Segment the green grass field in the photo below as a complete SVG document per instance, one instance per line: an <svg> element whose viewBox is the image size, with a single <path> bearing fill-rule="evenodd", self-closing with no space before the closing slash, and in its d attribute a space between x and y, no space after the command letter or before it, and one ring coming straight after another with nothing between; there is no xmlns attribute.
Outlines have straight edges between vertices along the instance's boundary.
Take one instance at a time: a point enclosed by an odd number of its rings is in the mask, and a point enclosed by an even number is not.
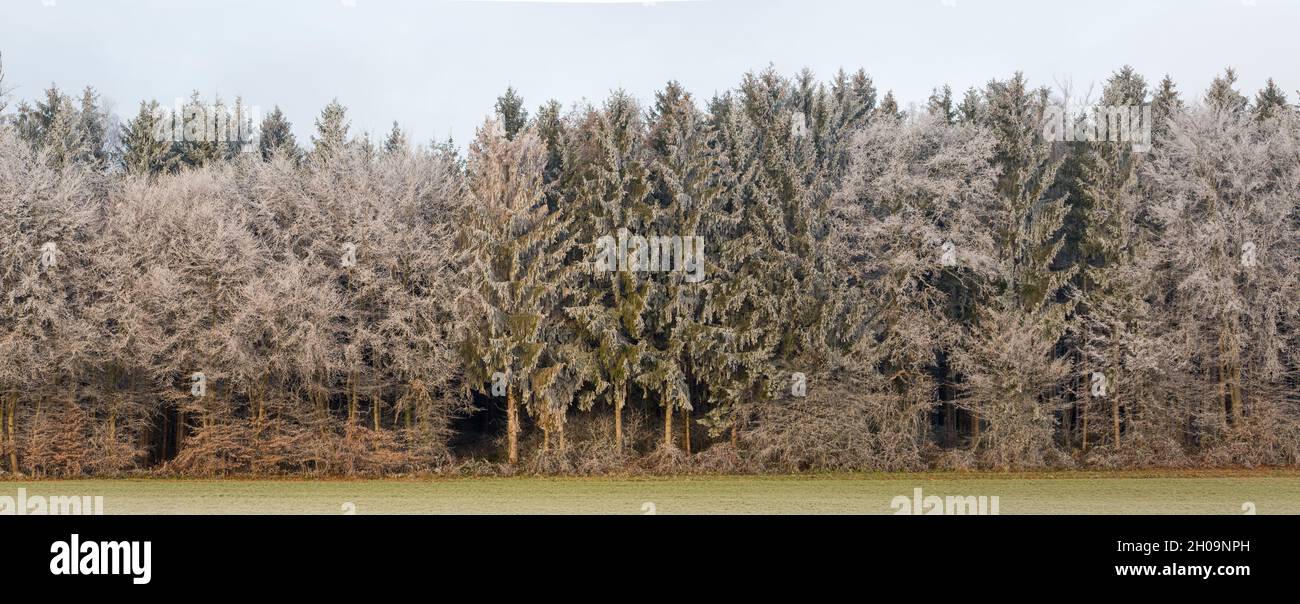
<svg viewBox="0 0 1300 604"><path fill-rule="evenodd" d="M922 487L924 496L999 496L1001 514L1242 514L1244 502L1253 502L1259 514L1300 514L1300 472L1266 471L1262 472L1126 473L950 473L777 476L639 477L631 478L464 478L393 480L195 480L157 479L0 482L0 496L16 497L18 488L26 488L28 496L103 495L106 514L341 514L352 503L357 514L641 514L651 508L658 514L891 514L890 499Z"/></svg>

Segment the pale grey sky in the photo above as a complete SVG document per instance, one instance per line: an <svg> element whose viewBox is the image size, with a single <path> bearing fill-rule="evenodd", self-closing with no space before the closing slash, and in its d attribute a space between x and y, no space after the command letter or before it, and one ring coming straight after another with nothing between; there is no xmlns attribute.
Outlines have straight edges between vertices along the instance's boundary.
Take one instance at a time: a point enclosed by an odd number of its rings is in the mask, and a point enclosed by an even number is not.
<svg viewBox="0 0 1300 604"><path fill-rule="evenodd" d="M0 0L0 52L17 99L35 98L51 81L68 91L93 84L122 116L134 114L139 100L152 97L167 105L195 89L230 100L237 94L265 111L278 103L288 115L305 145L319 110L334 96L348 106L354 132L385 133L395 118L419 142L451 135L463 145L508 84L521 91L531 111L549 97L565 103L600 99L619 86L645 100L670 79L680 80L700 101L737 84L744 72L771 64L789 75L806 66L825 80L838 68L865 68L882 92L892 88L902 104L923 102L932 87L948 82L958 91L1022 69L1034 84L1072 83L1076 91L1097 85L1126 62L1153 81L1171 73L1186 96L1199 94L1225 65L1238 68L1242 90L1252 97L1270 75L1296 100L1300 71L1300 0L1023 0L711 0L647 3L367 0L180 1L82 0Z"/></svg>

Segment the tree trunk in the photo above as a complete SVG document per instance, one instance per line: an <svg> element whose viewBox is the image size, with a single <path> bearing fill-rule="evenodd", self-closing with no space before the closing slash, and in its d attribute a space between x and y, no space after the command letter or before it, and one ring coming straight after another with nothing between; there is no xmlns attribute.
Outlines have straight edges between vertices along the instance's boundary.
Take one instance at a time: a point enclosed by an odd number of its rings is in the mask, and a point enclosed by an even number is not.
<svg viewBox="0 0 1300 604"><path fill-rule="evenodd" d="M1083 385L1081 389L1082 391L1079 397L1079 409L1081 429L1081 437L1082 439L1081 450L1086 452L1088 445L1088 424L1087 405L1088 397L1090 396L1088 383L1089 373L1085 370L1082 380Z"/></svg>
<svg viewBox="0 0 1300 604"><path fill-rule="evenodd" d="M140 428L137 439L138 449L143 452L145 464L148 465L151 461L153 456L152 455L151 448L149 443L150 439L150 427L146 424Z"/></svg>
<svg viewBox="0 0 1300 604"><path fill-rule="evenodd" d="M265 418L265 402L266 394L269 389L269 385L264 381L261 387L254 386L254 390L256 394L256 405L257 433L260 434Z"/></svg>
<svg viewBox="0 0 1300 604"><path fill-rule="evenodd" d="M626 395L624 388L620 385L614 386L614 408L615 438L617 450L621 453L623 449L623 432L622 409Z"/></svg>
<svg viewBox="0 0 1300 604"><path fill-rule="evenodd" d="M1118 447L1120 443L1121 434L1120 425L1119 402L1118 398L1112 394L1112 414L1113 432L1114 444Z"/></svg>
<svg viewBox="0 0 1300 604"><path fill-rule="evenodd" d="M161 415L161 421L162 423L159 435L160 445L158 452L158 462L160 463L167 458L167 453L169 444L169 440L171 432L168 422L168 415L164 409Z"/></svg>
<svg viewBox="0 0 1300 604"><path fill-rule="evenodd" d="M671 448L673 445L672 423L673 413L671 406L666 406L665 410L664 425L664 440L663 444L665 448Z"/></svg>
<svg viewBox="0 0 1300 604"><path fill-rule="evenodd" d="M1120 399L1118 386L1119 382L1119 370L1121 359L1120 352L1118 346L1118 334L1114 339L1116 342L1112 349L1113 357L1112 361L1114 369L1113 371L1114 383L1109 384L1110 388L1107 394L1111 397L1112 405L1111 404L1114 441L1115 446L1119 447L1121 443ZM1119 331L1118 328L1114 331Z"/></svg>
<svg viewBox="0 0 1300 604"><path fill-rule="evenodd" d="M692 451L690 414L689 410L683 408L682 413L683 435L684 449L687 455L691 455Z"/></svg>
<svg viewBox="0 0 1300 604"><path fill-rule="evenodd" d="M518 411L513 389L508 387L507 392L508 445L508 460L511 465L517 464L518 460L518 442L519 424Z"/></svg>
<svg viewBox="0 0 1300 604"><path fill-rule="evenodd" d="M1244 403L1241 385L1240 347L1236 337L1231 337L1229 351L1230 379L1231 413L1233 424L1237 426L1241 425L1244 413Z"/></svg>
<svg viewBox="0 0 1300 604"><path fill-rule="evenodd" d="M10 395L7 406L7 423L6 427L7 435L7 440L9 447L9 462L11 472L16 475L20 474L17 456L17 443L15 435L15 418L18 398L15 393L14 395Z"/></svg>
<svg viewBox="0 0 1300 604"><path fill-rule="evenodd" d="M322 436L328 433L330 426L330 419L329 400L328 395L323 388L318 388L313 391L312 396L316 404L316 409L322 432Z"/></svg>
<svg viewBox="0 0 1300 604"><path fill-rule="evenodd" d="M1072 405L1066 409L1062 416L1061 423L1064 436L1064 445L1067 451L1072 450L1073 444L1074 430L1073 419L1074 409Z"/></svg>
<svg viewBox="0 0 1300 604"><path fill-rule="evenodd" d="M178 408L177 411L177 418L175 426L175 435L174 439L175 443L175 453L178 455L181 451L185 434L185 411Z"/></svg>
<svg viewBox="0 0 1300 604"><path fill-rule="evenodd" d="M1218 341L1219 356L1218 363L1218 374L1219 412L1223 426L1231 425L1234 413L1234 406L1231 391L1229 384L1231 371L1228 359L1228 345L1227 341L1229 337L1226 319L1221 322L1221 329Z"/></svg>
<svg viewBox="0 0 1300 604"><path fill-rule="evenodd" d="M354 426L356 422L358 414L357 409L357 396L355 383L356 379L355 372L351 372L348 381L349 394L348 423L349 427Z"/></svg>
<svg viewBox="0 0 1300 604"><path fill-rule="evenodd" d="M950 402L943 402L944 414L944 446L952 447L955 441L955 425L956 419L955 406Z"/></svg>
<svg viewBox="0 0 1300 604"><path fill-rule="evenodd" d="M371 396L372 404L373 429L377 432L381 429L381 405L382 397Z"/></svg>

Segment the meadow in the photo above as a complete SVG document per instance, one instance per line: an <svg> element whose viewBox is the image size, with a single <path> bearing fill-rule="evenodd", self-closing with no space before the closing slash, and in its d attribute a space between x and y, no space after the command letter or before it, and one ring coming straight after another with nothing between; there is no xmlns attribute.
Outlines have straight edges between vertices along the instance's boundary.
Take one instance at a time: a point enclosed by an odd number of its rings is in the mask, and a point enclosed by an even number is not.
<svg viewBox="0 0 1300 604"><path fill-rule="evenodd" d="M1242 514L1248 501L1259 514L1300 514L1300 473L1288 470L1156 471L1033 473L944 472L789 475L767 476L577 477L482 477L364 480L261 480L227 479L205 480L157 479L0 481L0 495L15 497L20 487L30 496L103 496L105 514L451 514L815 514L892 514L891 500L920 488L925 496L998 496L1000 514Z"/></svg>

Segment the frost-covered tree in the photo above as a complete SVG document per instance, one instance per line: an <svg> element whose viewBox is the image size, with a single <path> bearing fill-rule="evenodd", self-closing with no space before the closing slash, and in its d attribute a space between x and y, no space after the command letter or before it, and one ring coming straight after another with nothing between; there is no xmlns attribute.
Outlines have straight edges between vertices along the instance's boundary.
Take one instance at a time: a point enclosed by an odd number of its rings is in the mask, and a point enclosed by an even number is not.
<svg viewBox="0 0 1300 604"><path fill-rule="evenodd" d="M1280 87L1274 82L1273 78L1268 78L1265 87L1258 92L1252 108L1257 118L1261 120L1268 120L1291 110L1286 95Z"/></svg>
<svg viewBox="0 0 1300 604"><path fill-rule="evenodd" d="M1074 261L1079 270L1074 277L1077 289L1070 338L1077 356L1075 381L1077 394L1073 416L1078 418L1081 448L1087 449L1093 429L1105 435L1110 447L1120 447L1122 426L1121 411L1131 418L1136 411L1135 393L1125 360L1132 354L1133 336L1145 314L1139 281L1134 268L1144 236L1140 221L1144 203L1138 175L1146 154L1134 150L1132 141L1081 141L1071 149L1077 172L1074 182L1068 183L1074 196L1072 200L1073 235L1077 245ZM1146 105L1148 93L1145 80L1127 65L1110 77L1100 97L1100 108L1127 108ZM1106 428L1099 431L1097 422L1088 423L1095 414L1106 418ZM1104 387L1094 385L1094 380L1103 380Z"/></svg>
<svg viewBox="0 0 1300 604"><path fill-rule="evenodd" d="M300 157L301 151L297 146L296 139L292 131L292 125L279 107L275 106L263 119L259 127L259 150L263 159L268 160L278 153L296 159Z"/></svg>
<svg viewBox="0 0 1300 604"><path fill-rule="evenodd" d="M1242 112L1246 110L1249 104L1249 99L1238 91L1235 87L1237 80L1236 70L1230 67L1225 69L1223 74L1214 78L1205 95L1206 104L1230 112Z"/></svg>
<svg viewBox="0 0 1300 604"><path fill-rule="evenodd" d="M915 463L928 432L925 425L932 407L938 404L943 415L943 444L956 443L958 417L949 359L960 345L972 313L970 306L998 275L995 261L998 251L989 225L997 219L992 135L973 125L949 125L942 115L925 115L911 121L877 120L858 134L854 141L851 166L835 203L831 242L843 286L855 292L847 361L859 374L878 374L873 388L899 401L886 412L895 422L875 424L873 430L889 430L910 437L911 462Z"/></svg>
<svg viewBox="0 0 1300 604"><path fill-rule="evenodd" d="M1296 164L1298 132L1294 115L1285 115L1258 124L1237 104L1207 99L1207 106L1191 108L1174 116L1163 148L1143 173L1151 182L1151 213L1160 236L1147 260L1159 316L1149 362L1178 377L1171 400L1186 407L1189 430L1196 432L1200 444L1225 461L1253 463L1292 463L1296 459L1294 326L1296 314L1296 214L1300 165Z"/></svg>
<svg viewBox="0 0 1300 604"><path fill-rule="evenodd" d="M410 151L408 142L405 134L400 127L398 123L394 121L393 126L383 144L383 152L387 154L402 153L406 153Z"/></svg>
<svg viewBox="0 0 1300 604"><path fill-rule="evenodd" d="M8 104L12 90L5 82L5 76L2 53L0 53L0 115L8 108Z"/></svg>
<svg viewBox="0 0 1300 604"><path fill-rule="evenodd" d="M956 121L957 113L953 103L952 92L951 87L946 84L940 89L934 89L928 100L926 109L929 114L937 116L942 119L947 123L951 124Z"/></svg>
<svg viewBox="0 0 1300 604"><path fill-rule="evenodd" d="M497 118L501 123L505 133L506 138L511 140L528 124L528 112L524 105L524 99L517 93L513 87L509 87L496 101L495 109Z"/></svg>
<svg viewBox="0 0 1300 604"><path fill-rule="evenodd" d="M645 352L645 316L651 283L646 267L628 265L640 253L631 238L656 236L653 207L650 198L650 174L644 146L644 125L639 104L629 95L617 90L600 111L591 111L578 135L586 147L573 161L582 176L573 193L572 201L579 241L589 254L587 274L580 277L580 297L566 309L582 342L586 343L588 362L595 365L591 394L599 394L611 406L614 416L614 437L617 448L623 447L623 407L627 404L629 387L639 378ZM673 411L665 406L668 416Z"/></svg>
<svg viewBox="0 0 1300 604"><path fill-rule="evenodd" d="M346 116L347 110L337 99L333 99L323 110L315 122L316 133L312 137L313 148L311 152L312 159L318 161L325 161L330 159L341 151L349 142L349 123Z"/></svg>
<svg viewBox="0 0 1300 604"><path fill-rule="evenodd" d="M1036 453L1025 462L1042 463L1036 454L1051 448L1052 429L1059 401L1055 391L1069 369L1052 359L1055 343L1063 333L1068 306L1057 302L1073 274L1073 267L1059 267L1055 264L1064 242L1061 231L1066 213L1065 196L1051 190L1063 160L1053 154L1051 142L1044 139L1043 125L1049 108L1047 90L1031 90L1020 73L1005 81L991 80L984 94L987 103L981 121L995 139L993 163L997 172L995 206L990 224L994 243L996 276L987 295L976 301L976 317L967 341L954 356L954 368L966 377L962 400L971 415L972 446L992 463L1009 464L1017 454ZM1005 347L1008 342L1036 342L1037 347L1013 350ZM981 430L988 425L987 440Z"/></svg>
<svg viewBox="0 0 1300 604"><path fill-rule="evenodd" d="M677 82L670 82L657 96L649 116L647 150L649 157L653 214L651 233L661 236L680 237L684 248L687 241L697 241L706 246L704 218L715 209L724 191L722 158L716 144L715 135L691 97ZM665 412L664 445L671 448L674 439L671 418L673 410L680 410L683 418L683 449L691 453L691 413L695 408L695 386L703 379L693 361L697 354L689 346L699 330L699 312L706 290L689 266L678 266L673 272L649 274L648 304L643 316L646 327L644 367L637 380L645 390L656 393ZM691 250L673 248L673 262L687 262L686 254ZM667 250L660 248L661 261Z"/></svg>
<svg viewBox="0 0 1300 604"><path fill-rule="evenodd" d="M564 368L547 346L555 340L554 329L561 324L557 300L581 264L565 262L571 248L563 214L550 211L545 202L543 179L546 148L534 131L524 130L512 140L505 137L503 125L490 119L478 131L469 154L469 189L474 199L463 219L462 241L469 255L465 278L470 288L464 312L473 318L463 327L460 344L468 384L490 394L492 381L504 379L507 410L507 460L512 464L519 462L520 404L524 405L547 434L563 430L567 401L554 396L557 375Z"/></svg>
<svg viewBox="0 0 1300 604"><path fill-rule="evenodd" d="M91 104L92 116L88 116L85 123L72 98L65 94L52 84L45 92L45 98L32 105L20 103L16 120L16 128L20 136L29 143L44 151L46 160L59 164L75 161L85 157L92 152L91 148L97 141L87 138L95 133L83 131L83 126L87 123L103 126L97 109Z"/></svg>
<svg viewBox="0 0 1300 604"><path fill-rule="evenodd" d="M93 427L79 401L80 386L95 358L93 330L81 311L100 294L94 268L93 240L98 228L96 192L103 186L81 165L55 160L52 155L66 151L51 144L40 149L22 141L9 129L0 129L0 246L5 252L0 259L0 406L4 437L3 454L9 472L18 474L79 473L93 465L95 449L91 441Z"/></svg>
<svg viewBox="0 0 1300 604"><path fill-rule="evenodd" d="M1183 109L1184 104L1174 82L1170 76L1166 75L1162 79L1157 89L1152 92L1151 106L1152 116L1152 131L1153 141L1163 140L1166 136L1171 117Z"/></svg>
<svg viewBox="0 0 1300 604"><path fill-rule="evenodd" d="M156 101L147 102L142 101L136 116L123 125L121 137L123 149L122 162L125 171L130 174L144 174L151 175L174 171L179 165L180 159L169 136L160 137L160 133L166 135L170 133L169 117Z"/></svg>

